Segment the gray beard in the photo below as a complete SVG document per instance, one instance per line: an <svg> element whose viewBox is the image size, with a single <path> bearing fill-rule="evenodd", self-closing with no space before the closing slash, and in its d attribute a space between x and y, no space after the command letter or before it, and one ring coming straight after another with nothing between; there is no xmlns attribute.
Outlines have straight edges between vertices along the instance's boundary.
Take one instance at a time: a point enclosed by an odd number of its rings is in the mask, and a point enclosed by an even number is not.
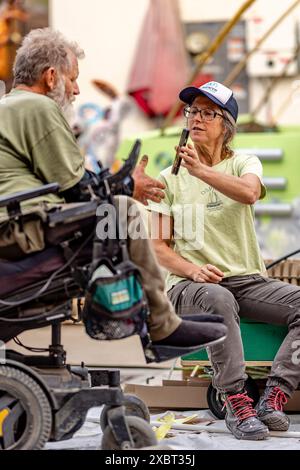
<svg viewBox="0 0 300 470"><path fill-rule="evenodd" d="M69 124L70 126L74 123L75 117L75 110L73 104L70 102L69 102L62 108L62 112L65 118Z"/></svg>
<svg viewBox="0 0 300 470"><path fill-rule="evenodd" d="M61 110L65 118L69 124L72 124L75 114L74 108L71 100L67 99L65 90L65 86L64 82L62 78L59 78L56 86L52 91L47 93L47 96L55 101Z"/></svg>

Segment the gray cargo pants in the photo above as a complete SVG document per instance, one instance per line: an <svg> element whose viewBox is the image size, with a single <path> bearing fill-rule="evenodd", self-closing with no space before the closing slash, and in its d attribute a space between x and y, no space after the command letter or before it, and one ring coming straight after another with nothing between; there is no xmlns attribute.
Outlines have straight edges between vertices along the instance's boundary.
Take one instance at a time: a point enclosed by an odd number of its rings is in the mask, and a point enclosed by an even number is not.
<svg viewBox="0 0 300 470"><path fill-rule="evenodd" d="M244 356L239 325L239 316L265 323L288 326L288 333L281 346L273 362L267 385L278 385L289 397L298 386L300 379L300 288L271 278L267 278L257 274L252 275L238 276L223 279L220 284L204 283L198 283L188 280L182 281L169 290L168 296L175 308L176 313L181 316L200 312L223 315L228 331L227 337L223 343L209 349L208 353L214 372L213 385L222 392L236 392L242 389L246 378Z"/></svg>

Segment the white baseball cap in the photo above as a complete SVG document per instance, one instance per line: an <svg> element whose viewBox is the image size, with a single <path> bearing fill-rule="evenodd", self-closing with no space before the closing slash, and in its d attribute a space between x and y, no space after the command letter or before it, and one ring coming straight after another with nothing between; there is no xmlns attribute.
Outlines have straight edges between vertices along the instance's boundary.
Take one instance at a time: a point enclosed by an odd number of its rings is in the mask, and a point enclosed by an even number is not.
<svg viewBox="0 0 300 470"><path fill-rule="evenodd" d="M191 86L184 89L180 92L179 96L180 100L187 104L191 105L195 98L200 95L206 96L208 98L223 109L227 110L233 118L236 123L238 115L238 105L236 100L233 95L233 93L230 89L218 82L210 81L199 87L199 88Z"/></svg>

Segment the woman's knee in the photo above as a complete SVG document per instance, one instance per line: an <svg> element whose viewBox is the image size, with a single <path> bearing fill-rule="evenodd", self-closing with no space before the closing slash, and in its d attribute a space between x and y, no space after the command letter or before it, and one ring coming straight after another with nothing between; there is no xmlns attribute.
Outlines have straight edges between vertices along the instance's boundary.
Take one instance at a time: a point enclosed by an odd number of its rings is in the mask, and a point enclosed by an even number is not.
<svg viewBox="0 0 300 470"><path fill-rule="evenodd" d="M293 309L289 309L291 310L289 315L288 317L287 324L289 329L297 328L300 329L300 308L295 309L295 308Z"/></svg>
<svg viewBox="0 0 300 470"><path fill-rule="evenodd" d="M203 304L205 308L209 313L213 313L221 315L225 317L231 317L237 315L239 308L238 304L235 298L232 293L225 288L219 285L212 285L212 287L208 286L205 290L202 299Z"/></svg>

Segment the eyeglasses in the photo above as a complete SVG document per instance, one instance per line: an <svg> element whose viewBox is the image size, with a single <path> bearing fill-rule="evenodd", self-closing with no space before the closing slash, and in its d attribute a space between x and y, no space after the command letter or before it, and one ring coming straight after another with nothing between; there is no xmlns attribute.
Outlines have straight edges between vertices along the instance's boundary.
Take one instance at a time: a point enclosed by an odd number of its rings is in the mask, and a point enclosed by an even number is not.
<svg viewBox="0 0 300 470"><path fill-rule="evenodd" d="M189 119L194 119L197 115L199 113L203 121L213 121L217 115L225 119L225 116L222 116L224 115L213 110L208 108L206 109L202 109L195 107L190 107L188 106L184 108L184 116Z"/></svg>

